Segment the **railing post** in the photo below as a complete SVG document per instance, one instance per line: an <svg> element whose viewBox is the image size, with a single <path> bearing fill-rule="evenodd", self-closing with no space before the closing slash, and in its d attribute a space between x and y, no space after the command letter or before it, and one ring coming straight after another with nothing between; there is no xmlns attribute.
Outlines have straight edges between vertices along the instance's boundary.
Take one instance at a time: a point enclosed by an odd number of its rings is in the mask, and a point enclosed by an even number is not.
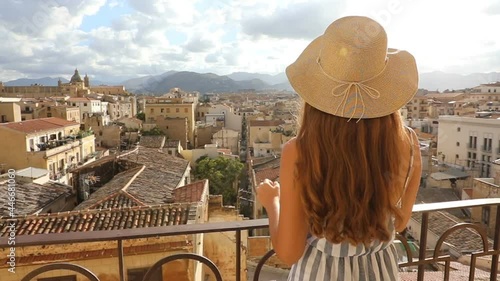
<svg viewBox="0 0 500 281"><path fill-rule="evenodd" d="M125 274L124 261L123 246L123 242L120 238L118 241L117 239L118 251L119 267L120 281L125 281Z"/></svg>
<svg viewBox="0 0 500 281"><path fill-rule="evenodd" d="M496 251L500 249L500 205L496 205L496 213L495 228L494 241L493 250ZM497 279L498 267L499 255L495 253L492 257L491 272L490 277L490 281L496 281Z"/></svg>
<svg viewBox="0 0 500 281"><path fill-rule="evenodd" d="M241 279L241 275L240 277L241 271L241 230L236 230L236 281L240 281Z"/></svg>
<svg viewBox="0 0 500 281"><path fill-rule="evenodd" d="M420 235L419 252L419 261L425 260L426 256L426 248L427 236L428 226L429 212L423 212L422 215L422 219ZM425 264L419 264L418 267L417 280L419 281L423 281L424 279Z"/></svg>

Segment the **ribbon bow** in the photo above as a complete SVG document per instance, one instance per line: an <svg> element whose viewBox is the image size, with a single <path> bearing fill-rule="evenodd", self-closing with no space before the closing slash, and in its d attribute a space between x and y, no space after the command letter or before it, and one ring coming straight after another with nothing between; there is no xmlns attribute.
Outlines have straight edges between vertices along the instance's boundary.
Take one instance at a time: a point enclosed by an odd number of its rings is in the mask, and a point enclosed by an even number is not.
<svg viewBox="0 0 500 281"><path fill-rule="evenodd" d="M320 62L320 57L317 57L317 63L322 73L331 80L340 84L332 88L331 93L334 97L342 97L341 101L337 107L335 113L336 114L342 105L342 115L344 115L345 109L347 103L354 93L355 103L352 110L352 113L348 121L348 122L353 118L355 113L358 106L358 96L362 107L362 114L356 122L357 123L362 119L365 113L365 103L363 98L363 94L365 94L371 98L376 99L380 98L380 92L376 89L372 87L365 85L364 83L373 79L380 75L385 69L387 62L381 72L374 76L368 79L361 81L356 82L350 81L345 81L339 80L326 73L323 68ZM337 93L337 89L343 88L341 87L346 87L339 93ZM354 90L352 93L351 90L354 86Z"/></svg>

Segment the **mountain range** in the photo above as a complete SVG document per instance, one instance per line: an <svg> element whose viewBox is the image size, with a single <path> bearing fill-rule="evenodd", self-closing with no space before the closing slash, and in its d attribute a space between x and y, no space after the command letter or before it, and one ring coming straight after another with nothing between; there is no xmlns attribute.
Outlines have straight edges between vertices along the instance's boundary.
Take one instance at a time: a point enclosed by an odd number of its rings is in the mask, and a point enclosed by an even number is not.
<svg viewBox="0 0 500 281"><path fill-rule="evenodd" d="M211 73L200 73L184 71L169 71L159 75L152 75L125 80L121 83L107 83L103 81L91 80L91 85L121 85L125 86L127 90L133 93L161 94L167 92L172 88L178 87L186 91L197 91L201 93L222 92L234 92L251 89L256 90L280 90L293 91L284 73L274 75L255 73L241 72L237 72L226 75L219 75ZM468 75L463 75L440 72L431 72L429 73L421 73L419 77L419 88L423 89L443 91L447 89L452 90L471 88L482 84L500 81L500 72L482 73L476 73ZM54 78L48 77L37 79L30 79L24 78L6 82L5 86L27 86L35 84L50 86L56 86L59 79L65 84L69 80L59 77Z"/></svg>

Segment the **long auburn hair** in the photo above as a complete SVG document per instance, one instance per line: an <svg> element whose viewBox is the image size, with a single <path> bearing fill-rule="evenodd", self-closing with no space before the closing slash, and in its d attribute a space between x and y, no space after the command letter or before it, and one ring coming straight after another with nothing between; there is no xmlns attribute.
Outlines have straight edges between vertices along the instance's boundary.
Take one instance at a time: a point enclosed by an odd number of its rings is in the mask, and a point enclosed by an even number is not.
<svg viewBox="0 0 500 281"><path fill-rule="evenodd" d="M405 148L409 148L408 136L402 122L399 112L379 118L348 121L344 118L325 113L305 103L303 108L301 124L296 140L298 155L295 175L306 215L309 220L310 233L318 237L323 237L333 243L348 241L352 244L362 243L367 244L374 240L390 241L392 233L388 230L390 217L401 218L401 211L395 204L402 195L403 185L401 176L406 176L401 160Z"/></svg>

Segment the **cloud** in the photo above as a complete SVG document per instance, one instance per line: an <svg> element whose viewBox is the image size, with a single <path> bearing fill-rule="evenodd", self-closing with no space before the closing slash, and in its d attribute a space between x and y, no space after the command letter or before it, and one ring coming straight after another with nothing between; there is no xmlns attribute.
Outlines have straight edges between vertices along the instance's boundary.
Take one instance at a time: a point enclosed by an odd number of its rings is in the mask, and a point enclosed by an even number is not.
<svg viewBox="0 0 500 281"><path fill-rule="evenodd" d="M500 3L497 2L497 3L492 4L487 7L483 10L484 13L488 15L500 15Z"/></svg>
<svg viewBox="0 0 500 281"><path fill-rule="evenodd" d="M339 15L342 5L339 1L330 2L324 1L325 2L313 1L315 2L300 3L276 9L271 15L261 15L250 12L244 15L242 22L243 33L256 37L264 35L271 37L278 38L307 39L312 39L320 35L331 21Z"/></svg>
<svg viewBox="0 0 500 281"><path fill-rule="evenodd" d="M202 38L199 36L194 36L194 37L190 39L184 47L187 50L191 52L206 52L213 48L215 46L213 42L212 41L208 39Z"/></svg>

